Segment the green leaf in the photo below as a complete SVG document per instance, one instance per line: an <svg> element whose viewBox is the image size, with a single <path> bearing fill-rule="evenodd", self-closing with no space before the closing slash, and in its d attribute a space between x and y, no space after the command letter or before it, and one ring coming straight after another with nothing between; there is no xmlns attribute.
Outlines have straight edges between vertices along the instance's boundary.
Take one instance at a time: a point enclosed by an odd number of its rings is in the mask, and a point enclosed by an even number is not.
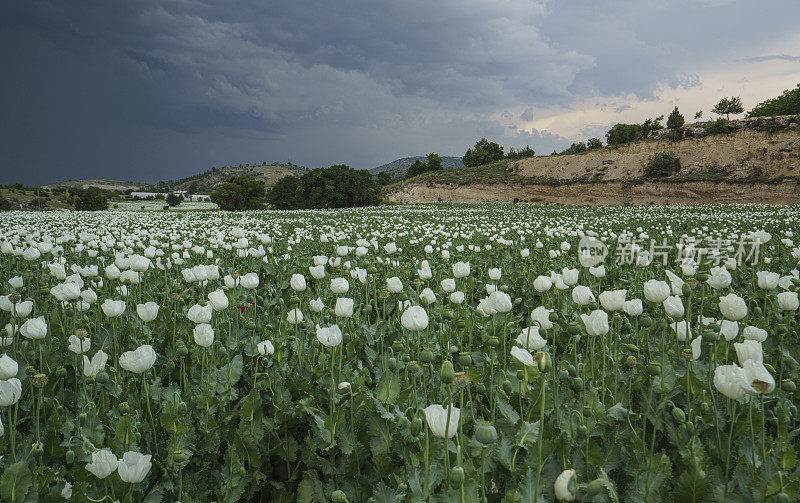
<svg viewBox="0 0 800 503"><path fill-rule="evenodd" d="M401 503L402 500L394 490L385 485L385 483L381 481L376 488L373 494L376 503Z"/></svg>
<svg viewBox="0 0 800 503"><path fill-rule="evenodd" d="M664 360L664 364L661 372L653 378L653 387L662 393L667 393L673 389L677 381L677 377L674 369L669 360ZM663 384L661 377L663 371Z"/></svg>
<svg viewBox="0 0 800 503"><path fill-rule="evenodd" d="M523 421L517 432L516 439L516 446L525 447L538 441L539 433L539 421L534 423L530 423Z"/></svg>
<svg viewBox="0 0 800 503"><path fill-rule="evenodd" d="M389 404L394 402L400 394L400 384L399 380L396 376L387 374L378 384L375 390L375 395L379 400L385 404Z"/></svg>
<svg viewBox="0 0 800 503"><path fill-rule="evenodd" d="M621 403L617 403L617 404L613 406L607 410L607 415L617 420L622 421L626 419L630 413L629 409L624 408Z"/></svg>
<svg viewBox="0 0 800 503"><path fill-rule="evenodd" d="M520 419L519 415L510 404L501 397L497 395L497 407L501 414L513 424L516 424Z"/></svg>
<svg viewBox="0 0 800 503"><path fill-rule="evenodd" d="M0 494L4 502L13 503L23 503L32 483L30 470L25 462L20 461L9 466L5 470L0 480Z"/></svg>
<svg viewBox="0 0 800 503"><path fill-rule="evenodd" d="M675 484L674 493L677 501L692 503L702 502L707 491L707 477L705 472L695 463L691 463L690 467L681 474Z"/></svg>

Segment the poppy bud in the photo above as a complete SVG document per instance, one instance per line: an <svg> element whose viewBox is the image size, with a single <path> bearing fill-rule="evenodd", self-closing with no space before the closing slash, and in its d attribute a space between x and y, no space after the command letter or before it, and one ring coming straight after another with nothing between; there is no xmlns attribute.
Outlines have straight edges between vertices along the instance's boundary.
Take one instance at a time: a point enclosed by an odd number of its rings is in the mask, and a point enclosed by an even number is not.
<svg viewBox="0 0 800 503"><path fill-rule="evenodd" d="M129 412L130 411L130 407L127 401L126 401L119 403L118 407L121 414L125 414Z"/></svg>
<svg viewBox="0 0 800 503"><path fill-rule="evenodd" d="M459 363L463 366L467 366L471 364L471 355L468 353L463 353L459 355Z"/></svg>
<svg viewBox="0 0 800 503"><path fill-rule="evenodd" d="M573 378L577 376L577 371L576 367L572 364L568 364L567 366L567 370L570 377L574 377Z"/></svg>
<svg viewBox="0 0 800 503"><path fill-rule="evenodd" d="M682 423L686 421L686 416L683 410L677 407L676 407L672 409L672 413L673 417L677 422Z"/></svg>
<svg viewBox="0 0 800 503"><path fill-rule="evenodd" d="M497 432L495 428L490 423L486 422L482 422L476 429L476 440L484 445L489 445L494 443L497 439Z"/></svg>
<svg viewBox="0 0 800 503"><path fill-rule="evenodd" d="M431 363L433 362L435 358L433 352L429 349L425 348L420 354L420 361L427 364L427 363Z"/></svg>
<svg viewBox="0 0 800 503"><path fill-rule="evenodd" d="M631 355L630 355L625 358L625 366L630 369L634 368L636 366L637 360L635 356Z"/></svg>
<svg viewBox="0 0 800 503"><path fill-rule="evenodd" d="M102 384L103 383L108 382L109 378L109 376L105 371L101 371L96 374L95 378L97 382Z"/></svg>
<svg viewBox="0 0 800 503"><path fill-rule="evenodd" d="M493 336L494 337L489 337L488 341L487 339L487 344L491 347L498 347L499 345L499 340L498 338Z"/></svg>
<svg viewBox="0 0 800 503"><path fill-rule="evenodd" d="M650 362L647 367L647 371L650 376L656 376L660 374L660 364L656 362Z"/></svg>
<svg viewBox="0 0 800 503"><path fill-rule="evenodd" d="M581 377L575 377L572 384L575 391L582 391L583 389L583 381Z"/></svg>
<svg viewBox="0 0 800 503"><path fill-rule="evenodd" d="M344 492L340 490L335 490L331 495L331 501L334 503L347 503L348 501L346 496Z"/></svg>
<svg viewBox="0 0 800 503"><path fill-rule="evenodd" d="M464 480L464 469L460 466L455 466L451 468L450 475L450 479L451 483L460 488Z"/></svg>
<svg viewBox="0 0 800 503"><path fill-rule="evenodd" d="M549 353L544 353L544 352L539 355L538 362L538 367L541 372L547 372L552 364L552 359Z"/></svg>
<svg viewBox="0 0 800 503"><path fill-rule="evenodd" d="M781 389L785 390L789 392L794 392L796 389L796 384L794 381L790 380L783 380L781 383Z"/></svg>
<svg viewBox="0 0 800 503"><path fill-rule="evenodd" d="M503 391L508 395L512 394L513 388L512 384L509 380L505 380L503 383L502 388L503 386Z"/></svg>
<svg viewBox="0 0 800 503"><path fill-rule="evenodd" d="M684 296L690 296L692 291L692 288L688 283L684 283L683 287L682 288L682 292Z"/></svg>
<svg viewBox="0 0 800 503"><path fill-rule="evenodd" d="M392 345L392 349L395 353L399 353L403 351L404 347L403 343L400 341L394 341Z"/></svg>
<svg viewBox="0 0 800 503"><path fill-rule="evenodd" d="M61 378L62 378L66 377L67 373L67 372L66 368L62 367L59 367L56 371L55 373L56 377Z"/></svg>
<svg viewBox="0 0 800 503"><path fill-rule="evenodd" d="M407 363L411 361L411 359L410 355L406 354L404 354L401 358L401 360L405 363Z"/></svg>
<svg viewBox="0 0 800 503"><path fill-rule="evenodd" d="M548 317L549 321L553 323L559 322L558 321L558 314L555 312L551 312Z"/></svg>
<svg viewBox="0 0 800 503"><path fill-rule="evenodd" d="M398 365L397 359L394 357L390 357L388 360L388 365L390 370L396 370Z"/></svg>
<svg viewBox="0 0 800 503"><path fill-rule="evenodd" d="M452 384L455 374L452 362L449 360L445 360L442 364L440 371L440 375L441 381L445 384Z"/></svg>
<svg viewBox="0 0 800 503"><path fill-rule="evenodd" d="M592 496L597 495L602 489L604 485L602 480L598 479L595 479L588 484L586 489L588 494Z"/></svg>
<svg viewBox="0 0 800 503"><path fill-rule="evenodd" d="M708 279L708 274L704 272L699 272L696 277L699 282L706 282Z"/></svg>

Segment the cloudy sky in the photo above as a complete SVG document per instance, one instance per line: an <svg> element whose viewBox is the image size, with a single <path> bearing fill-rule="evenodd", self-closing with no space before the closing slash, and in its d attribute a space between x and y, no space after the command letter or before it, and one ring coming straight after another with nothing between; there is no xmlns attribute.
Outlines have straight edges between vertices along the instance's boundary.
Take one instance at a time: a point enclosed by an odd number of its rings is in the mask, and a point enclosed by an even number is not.
<svg viewBox="0 0 800 503"><path fill-rule="evenodd" d="M509 147L531 146L542 154L594 136L602 138L610 125L669 113L677 105L688 119L701 109L706 117L720 96L740 95L746 109L800 83L800 3L796 0L342 0L294 1L246 0L0 0L0 114L0 183L43 184L66 179L107 178L149 182L194 174L215 166L253 162L290 160L313 168L343 162L357 168L371 168L397 158L431 152L459 156L482 135Z"/></svg>

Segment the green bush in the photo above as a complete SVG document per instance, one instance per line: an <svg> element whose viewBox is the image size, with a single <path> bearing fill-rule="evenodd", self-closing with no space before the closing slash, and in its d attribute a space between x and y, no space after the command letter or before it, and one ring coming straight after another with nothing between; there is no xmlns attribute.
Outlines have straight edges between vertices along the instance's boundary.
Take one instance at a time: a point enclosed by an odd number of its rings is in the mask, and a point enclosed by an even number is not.
<svg viewBox="0 0 800 503"><path fill-rule="evenodd" d="M166 202L168 206L177 206L181 204L182 198L174 193L169 193L166 198Z"/></svg>
<svg viewBox="0 0 800 503"><path fill-rule="evenodd" d="M761 102L748 113L746 117L756 117L800 114L800 83L796 88L791 90L786 90L781 96Z"/></svg>
<svg viewBox="0 0 800 503"><path fill-rule="evenodd" d="M106 191L96 187L90 187L86 189L78 189L74 201L74 206L76 210L93 211L104 210L108 209L108 201Z"/></svg>
<svg viewBox="0 0 800 503"><path fill-rule="evenodd" d="M731 130L728 119L722 118L718 118L715 122L711 124L706 127L706 134L728 134Z"/></svg>
<svg viewBox="0 0 800 503"><path fill-rule="evenodd" d="M617 123L606 133L607 145L620 145L636 141L642 137L642 127L637 124L629 124Z"/></svg>
<svg viewBox="0 0 800 503"><path fill-rule="evenodd" d="M375 178L367 170L355 170L344 164L315 169L306 173L300 177L290 176L280 179L270 190L267 195L267 201L274 207L278 209L342 208L375 205L380 204L380 188Z"/></svg>
<svg viewBox="0 0 800 503"><path fill-rule="evenodd" d="M679 157L674 152L668 151L663 152L658 152L649 158L645 171L645 176L649 177L660 178L671 176L679 171L681 166Z"/></svg>
<svg viewBox="0 0 800 503"><path fill-rule="evenodd" d="M223 210L233 211L238 210L249 210L260 209L264 207L266 189L263 181L254 178L241 176L242 177L233 177L222 183L211 195L211 201L215 203Z"/></svg>

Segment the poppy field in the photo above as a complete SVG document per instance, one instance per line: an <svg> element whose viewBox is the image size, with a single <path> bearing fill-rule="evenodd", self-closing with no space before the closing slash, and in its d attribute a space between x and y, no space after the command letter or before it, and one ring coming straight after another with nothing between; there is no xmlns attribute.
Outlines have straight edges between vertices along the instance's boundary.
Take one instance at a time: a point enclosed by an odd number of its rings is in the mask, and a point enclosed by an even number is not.
<svg viewBox="0 0 800 503"><path fill-rule="evenodd" d="M601 208L512 205L424 205L335 211L247 212L5 212L0 215L0 490L1 501L256 502L787 502L800 500L798 361L799 208L758 206L622 207Z"/></svg>

